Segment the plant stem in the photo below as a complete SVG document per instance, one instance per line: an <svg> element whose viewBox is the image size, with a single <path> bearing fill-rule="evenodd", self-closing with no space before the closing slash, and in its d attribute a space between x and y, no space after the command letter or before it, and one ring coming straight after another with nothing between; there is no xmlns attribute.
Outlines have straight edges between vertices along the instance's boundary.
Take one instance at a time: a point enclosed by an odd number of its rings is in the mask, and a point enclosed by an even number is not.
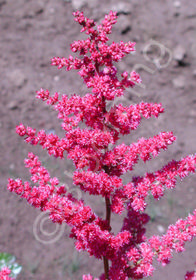
<svg viewBox="0 0 196 280"><path fill-rule="evenodd" d="M110 226L110 222L111 212L110 203L110 199L106 197L105 199L106 207L106 219L108 222L109 228Z"/></svg>
<svg viewBox="0 0 196 280"><path fill-rule="evenodd" d="M105 276L106 280L109 280L109 268L108 259L105 257L103 258L104 262L104 266Z"/></svg>
<svg viewBox="0 0 196 280"><path fill-rule="evenodd" d="M106 207L106 220L108 221L108 225L110 229L110 222L111 212L110 203L110 199L106 197L105 199ZM104 255L103 262L104 260L104 264L105 278L108 280L109 280L109 265L108 260Z"/></svg>

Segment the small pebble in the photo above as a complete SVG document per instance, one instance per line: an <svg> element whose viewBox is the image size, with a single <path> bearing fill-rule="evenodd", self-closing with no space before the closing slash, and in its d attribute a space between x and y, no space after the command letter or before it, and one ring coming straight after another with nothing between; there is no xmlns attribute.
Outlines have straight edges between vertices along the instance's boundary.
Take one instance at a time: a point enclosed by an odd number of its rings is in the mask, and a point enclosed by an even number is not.
<svg viewBox="0 0 196 280"><path fill-rule="evenodd" d="M189 115L191 117L196 117L196 110L190 110Z"/></svg>
<svg viewBox="0 0 196 280"><path fill-rule="evenodd" d="M54 79L55 82L57 82L61 79L60 78L59 76L55 76Z"/></svg>
<svg viewBox="0 0 196 280"><path fill-rule="evenodd" d="M120 1L118 2L114 5L111 7L111 10L115 11L116 13L117 11L117 15L124 14L124 15L129 14L131 13L130 6L126 3L124 3Z"/></svg>
<svg viewBox="0 0 196 280"><path fill-rule="evenodd" d="M193 42L191 46L190 51L193 57L196 58L196 41L193 37Z"/></svg>
<svg viewBox="0 0 196 280"><path fill-rule="evenodd" d="M126 17L128 16L122 15L121 14L118 18L117 24L116 26L121 32L121 34L125 34L131 30L131 25L130 20Z"/></svg>
<svg viewBox="0 0 196 280"><path fill-rule="evenodd" d="M181 2L179 1L174 1L174 4L173 2L174 7L179 8L181 7Z"/></svg>
<svg viewBox="0 0 196 280"><path fill-rule="evenodd" d="M174 49L173 54L173 58L177 61L182 62L184 58L186 55L186 51L183 46L179 45Z"/></svg>
<svg viewBox="0 0 196 280"><path fill-rule="evenodd" d="M15 164L11 163L13 164L10 164L9 168L12 170L16 169L15 168Z"/></svg>
<svg viewBox="0 0 196 280"><path fill-rule="evenodd" d="M16 101L10 101L12 102L8 103L7 108L11 110L14 110L18 108L18 105Z"/></svg>
<svg viewBox="0 0 196 280"><path fill-rule="evenodd" d="M159 225L158 224L157 229L160 233L164 233L165 232L165 228L161 225Z"/></svg>
<svg viewBox="0 0 196 280"><path fill-rule="evenodd" d="M185 86L185 80L184 76L180 76L172 80L172 82L175 88L184 88Z"/></svg>
<svg viewBox="0 0 196 280"><path fill-rule="evenodd" d="M15 69L15 70L9 72L8 76L10 81L11 81L13 85L19 88L21 88L23 86L27 79L26 78L23 72L19 69Z"/></svg>
<svg viewBox="0 0 196 280"><path fill-rule="evenodd" d="M81 10L87 3L88 5L88 1L86 0L72 0L72 5L75 10Z"/></svg>

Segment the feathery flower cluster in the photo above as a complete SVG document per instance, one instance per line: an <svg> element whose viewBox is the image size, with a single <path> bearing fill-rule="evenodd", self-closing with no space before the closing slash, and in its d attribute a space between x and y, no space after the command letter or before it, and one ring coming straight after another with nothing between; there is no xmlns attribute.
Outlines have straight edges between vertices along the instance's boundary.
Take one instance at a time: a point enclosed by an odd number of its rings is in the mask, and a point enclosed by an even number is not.
<svg viewBox="0 0 196 280"><path fill-rule="evenodd" d="M185 276L185 280L196 280L196 272L194 271L189 271L191 272L187 272Z"/></svg>
<svg viewBox="0 0 196 280"><path fill-rule="evenodd" d="M128 171L133 169L133 165L136 164L139 158L140 157L144 162L151 159L151 155L156 157L161 149L167 149L167 146L171 144L175 139L172 132L163 132L158 135L148 139L142 138L136 143L134 143L129 146L122 144L116 147L112 150L105 153L103 160L103 165L107 170L108 174L113 175L113 174L119 176Z"/></svg>
<svg viewBox="0 0 196 280"><path fill-rule="evenodd" d="M161 106L161 104L157 104L147 103L141 102L140 104L132 105L128 106L130 107L125 107L120 104L117 106L112 108L108 113L107 117L107 121L111 123L114 127L118 128L120 133L124 135L125 134L129 134L131 130L135 130L138 126L139 125L141 120L141 116L142 116L147 119L151 117L152 116L158 117L161 112L162 114L164 110Z"/></svg>
<svg viewBox="0 0 196 280"><path fill-rule="evenodd" d="M3 267L0 271L0 280L15 280L15 278L10 277L11 271L9 268L5 267Z"/></svg>
<svg viewBox="0 0 196 280"><path fill-rule="evenodd" d="M77 70L87 87L91 92L82 97L74 94L70 97L56 93L52 96L48 89L37 91L36 97L51 106L58 112L58 118L62 120L62 128L65 134L62 138L52 133L48 134L43 130L38 131L21 123L16 128L17 134L23 137L28 144L39 145L51 155L63 159L66 153L68 158L72 159L76 169L73 176L73 183L91 195L101 196L105 199L106 211L106 219L101 218L82 200L76 199L56 177L51 178L48 171L33 153L29 153L25 163L31 175L32 185L27 181L23 183L21 179L9 179L8 189L26 199L28 203L42 211L48 211L51 220L55 223L67 223L71 228L70 237L74 239L76 249L87 251L89 255L103 260L104 266L104 273L100 276L99 280L116 280L141 279L153 274L153 262L155 258L164 265L170 262L173 251L182 252L186 241L191 241L196 234L196 210L185 219L178 220L175 225L170 225L166 234L162 236L153 236L148 239L145 235L145 225L149 222L149 217L144 211L147 206L146 198L151 194L157 199L163 196L165 190L174 188L178 177L183 178L196 171L196 156L188 156L178 161L173 160L159 170L153 173L147 173L142 177L133 177L125 186L120 176L128 171L132 171L140 158L145 162L157 156L161 150L166 150L176 139L172 132L162 132L155 136L147 139L142 138L128 146L124 144L116 144L121 135L126 135L139 126L142 118L158 117L164 110L161 104L157 104L142 102L136 105L124 106L120 104L107 111L107 101L123 95L127 88L141 82L140 77L136 72L117 74L116 62L120 61L126 54L134 51L135 42L124 42L108 44L108 37L117 18L116 13L111 11L98 27L93 20L86 18L82 12L74 12L75 21L82 26L81 32L85 32L89 37L85 40L74 41L71 45L71 51L79 56L67 58L54 57L51 64L69 71L73 69ZM124 219L120 232L115 235L112 231L110 222L112 213L120 214L126 210L128 214ZM195 272L187 272L185 279L195 279ZM93 280L93 276L89 275L83 275L83 280ZM81 121L88 127L84 129L78 127ZM111 143L116 146L110 148Z"/></svg>
<svg viewBox="0 0 196 280"><path fill-rule="evenodd" d="M93 277L89 274L87 275L83 275L83 280L93 280ZM98 278L94 278L94 280L98 280Z"/></svg>

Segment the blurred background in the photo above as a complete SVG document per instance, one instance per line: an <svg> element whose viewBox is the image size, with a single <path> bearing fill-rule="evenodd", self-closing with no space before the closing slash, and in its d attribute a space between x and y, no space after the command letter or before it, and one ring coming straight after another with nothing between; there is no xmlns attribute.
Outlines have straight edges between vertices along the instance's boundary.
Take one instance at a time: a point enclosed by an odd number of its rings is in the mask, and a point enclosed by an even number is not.
<svg viewBox="0 0 196 280"><path fill-rule="evenodd" d="M72 181L73 166L71 161L67 160L54 159L46 154L41 147L34 147L27 144L15 132L15 126L21 122L38 130L43 128L49 133L56 133L63 137L63 132L56 113L44 103L35 98L35 92L41 88L47 89L52 93L57 92L70 95L74 93L82 95L88 92L81 79L75 71L67 72L63 69L59 70L55 67L50 66L50 59L54 56L67 57L71 54L70 45L73 41L86 38L84 34L80 32L80 27L73 19L72 12L80 9L89 17L99 23L110 10L116 11L118 15L118 22L113 28L113 32L110 37L111 41L136 41L136 53L128 56L117 65L119 72L135 70L140 73L143 83L132 90L128 90L123 98L119 98L116 102L128 105L138 103L142 101L162 103L166 111L157 119L143 120L141 126L135 131L120 140L128 144L136 141L141 137L151 137L161 131L173 131L177 138L176 142L166 151L161 152L159 156L146 164L139 162L134 171L123 177L124 182L128 182L132 177L157 170L173 159L178 160L187 155L195 153L196 123L196 1L174 1L136 0L124 1L110 0L106 1L98 0L16 0L0 0L0 71L1 75L0 106L0 252L7 252L16 256L18 262L23 266L23 270L18 279L23 280L82 279L82 274L89 273L98 278L103 269L102 261L98 261L84 253L78 254L74 248L74 241L69 239L69 228L57 227L50 222L45 220L46 216L41 216L39 211L27 205L26 201L11 193L6 188L8 178L21 178L28 181L29 175L23 162L28 153L32 151L37 154L53 176L57 176L70 187L71 191L77 196L82 198L95 209L96 214L105 217L105 209L103 201L83 194L73 186ZM147 211L151 218L147 228L147 236L164 233L169 225L181 217L185 218L189 212L196 208L195 180L196 176L192 175L177 184L176 190L167 191L165 197L158 201L150 199ZM195 269L196 255L196 240L186 245L187 251L179 255L175 255L171 264L164 268L156 264L157 270L151 279L156 280L177 279L184 279L185 271ZM112 225L116 233L120 227L122 218L112 215Z"/></svg>

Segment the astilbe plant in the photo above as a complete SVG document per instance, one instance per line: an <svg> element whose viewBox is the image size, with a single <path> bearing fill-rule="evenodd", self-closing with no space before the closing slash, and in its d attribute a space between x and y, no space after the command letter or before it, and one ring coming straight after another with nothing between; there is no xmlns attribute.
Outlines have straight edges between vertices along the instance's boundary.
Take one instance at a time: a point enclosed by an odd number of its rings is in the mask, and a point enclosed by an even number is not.
<svg viewBox="0 0 196 280"><path fill-rule="evenodd" d="M73 175L74 184L90 194L104 197L106 208L106 218L104 219L95 214L92 209L81 200L76 199L56 177L52 178L47 170L33 153L29 153L25 163L30 172L34 187L27 181L23 183L21 179L9 179L8 189L26 199L28 203L42 211L48 211L51 221L58 224L67 223L71 228L70 237L75 240L75 246L77 250L87 251L89 255L103 260L104 272L99 279L120 280L129 279L142 279L153 274L153 262L156 258L163 266L170 262L173 252L182 252L186 241L191 241L196 234L196 210L185 219L178 220L174 225L170 225L166 233L161 236L153 236L149 239L145 235L145 226L149 220L149 216L144 212L147 205L146 199L150 194L156 199L162 198L166 189L175 189L177 177L181 179L196 171L196 156L190 155L178 161L173 160L160 169L153 173L147 173L142 177L133 177L131 181L124 185L121 176L128 171L132 170L140 158L145 162L158 155L161 150L165 150L176 140L172 132L162 132L149 139L142 138L130 145L116 144L121 135L126 135L137 128L140 123L142 117L147 119L153 116L157 118L164 110L161 104L146 103L142 102L131 106L115 105L108 110L106 108L108 100L112 100L123 95L127 88L141 82L139 75L135 72L123 72L120 79L117 74L117 70L114 64L120 61L125 55L134 51L135 42L108 43L108 36L111 32L112 25L116 23L117 15L111 11L97 27L94 21L85 17L82 12L76 11L74 15L75 19L82 27L81 32L85 32L89 37L85 40L75 41L71 46L72 52L80 54L75 57L64 58L54 57L51 64L68 70L76 69L86 85L93 92L87 94L82 97L75 94L70 97L56 93L51 96L48 89L37 91L37 97L53 107L58 113L58 118L62 120L62 127L65 132L65 136L61 138L54 134L48 134L43 130L38 131L22 124L17 126L16 131L19 135L25 137L25 141L34 145L40 145L51 155L63 159L67 151L68 158L72 159L76 169ZM116 236L112 231L110 221L112 213L120 214L127 210L127 214L120 231ZM195 272L187 272L186 279L195 279ZM82 129L78 126L80 122L85 122L87 129ZM83 280L90 280L94 278L90 275L83 275ZM115 145L112 149L110 144Z"/></svg>

